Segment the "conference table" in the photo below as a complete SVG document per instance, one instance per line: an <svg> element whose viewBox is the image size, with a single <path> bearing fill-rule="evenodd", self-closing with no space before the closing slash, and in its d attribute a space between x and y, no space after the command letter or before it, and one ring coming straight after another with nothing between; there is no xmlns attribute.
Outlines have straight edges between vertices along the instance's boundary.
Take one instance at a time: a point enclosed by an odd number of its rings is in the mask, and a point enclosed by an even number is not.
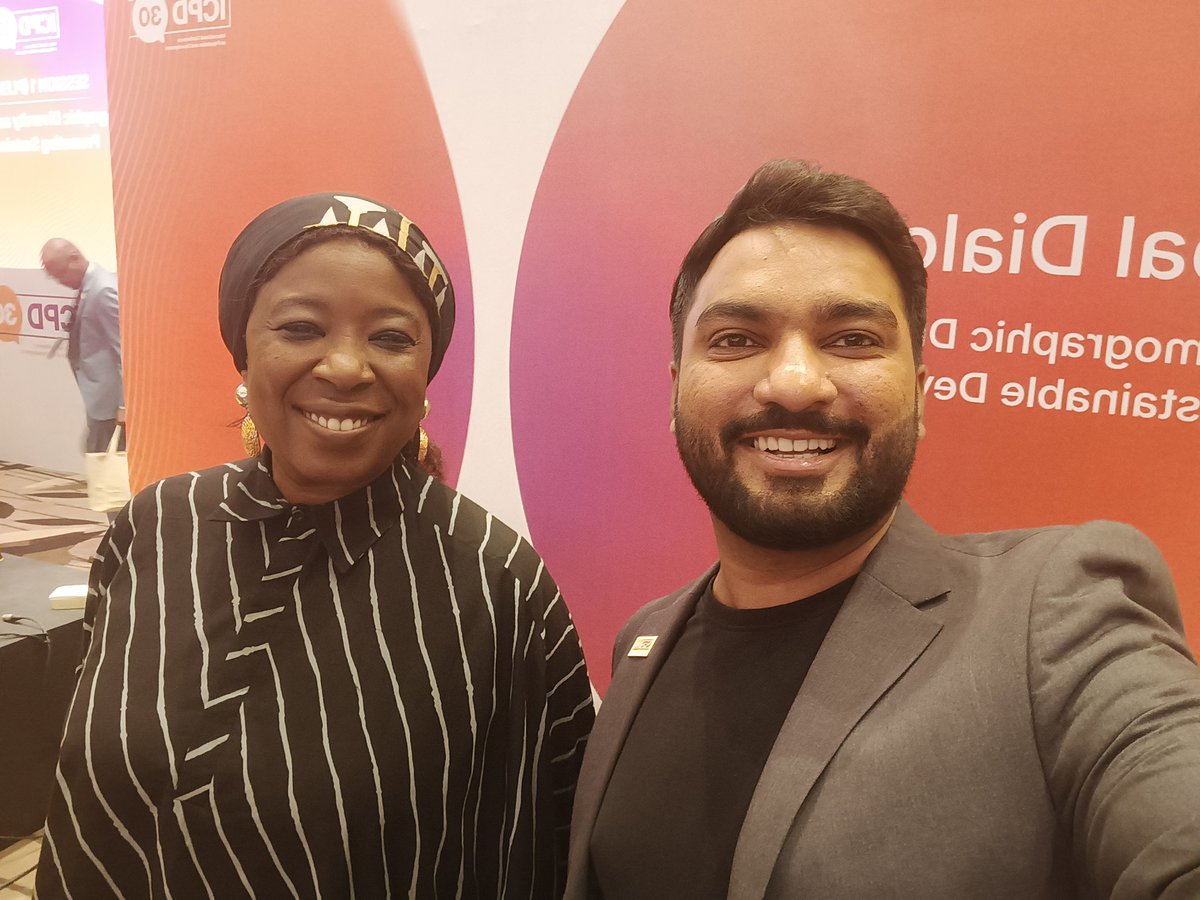
<svg viewBox="0 0 1200 900"><path fill-rule="evenodd" d="M13 622L0 621L0 825L0 846L38 830L43 825L54 774L63 724L72 695L82 646L82 609L54 610L48 595L59 586L86 583L88 571L6 554L0 561L0 613L27 618Z"/></svg>

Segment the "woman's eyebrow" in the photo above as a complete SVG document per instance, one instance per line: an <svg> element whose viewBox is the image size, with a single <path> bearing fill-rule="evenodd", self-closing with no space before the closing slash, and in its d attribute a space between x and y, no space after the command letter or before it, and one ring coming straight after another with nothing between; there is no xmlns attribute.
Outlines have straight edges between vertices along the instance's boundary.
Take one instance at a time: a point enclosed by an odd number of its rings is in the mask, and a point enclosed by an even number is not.
<svg viewBox="0 0 1200 900"><path fill-rule="evenodd" d="M309 310L325 310L329 305L327 301L302 295L295 295L286 297L277 301L272 309L273 313L288 312L294 309Z"/></svg>
<svg viewBox="0 0 1200 900"><path fill-rule="evenodd" d="M276 314L287 313L294 310L315 311L325 311L337 306L337 301L298 294L280 299L273 308L272 312ZM416 323L420 323L420 317L412 311L398 306L381 305L369 309L369 316L374 319L401 319Z"/></svg>
<svg viewBox="0 0 1200 900"><path fill-rule="evenodd" d="M374 318L381 319L386 318L391 319L398 318L413 322L420 322L421 320L419 316L411 310L390 306L380 306L371 310L371 314Z"/></svg>

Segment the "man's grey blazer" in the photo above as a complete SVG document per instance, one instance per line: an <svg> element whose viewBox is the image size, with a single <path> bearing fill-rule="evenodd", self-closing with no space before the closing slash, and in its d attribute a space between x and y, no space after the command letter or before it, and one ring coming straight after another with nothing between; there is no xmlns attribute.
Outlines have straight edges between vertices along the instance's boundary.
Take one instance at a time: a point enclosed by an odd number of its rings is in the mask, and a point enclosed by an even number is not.
<svg viewBox="0 0 1200 900"><path fill-rule="evenodd" d="M116 275L92 263L82 281L80 298L72 328L78 329L79 362L74 372L88 418L95 420L108 420L116 417L117 408L123 405L122 357L117 284Z"/></svg>
<svg viewBox="0 0 1200 900"><path fill-rule="evenodd" d="M864 567L818 653L773 746L745 817L733 859L728 898L930 898L1032 900L1081 897L1200 899L1200 673L1183 640L1181 619L1168 571L1154 545L1131 527L1108 523L953 537L940 537L903 503L893 524ZM587 851L596 816L625 736L656 673L683 629L710 574L644 608L624 627L614 649L614 673L587 750L575 798L567 900L593 896ZM626 656L636 636L658 636L648 657Z"/></svg>

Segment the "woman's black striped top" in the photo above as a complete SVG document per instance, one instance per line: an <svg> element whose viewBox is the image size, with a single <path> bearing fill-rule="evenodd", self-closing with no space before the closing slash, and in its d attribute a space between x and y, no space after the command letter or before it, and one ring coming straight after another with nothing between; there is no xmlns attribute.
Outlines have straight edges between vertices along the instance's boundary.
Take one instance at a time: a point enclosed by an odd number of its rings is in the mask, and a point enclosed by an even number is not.
<svg viewBox="0 0 1200 900"><path fill-rule="evenodd" d="M575 779L594 714L590 686L577 636L556 585L529 544L461 494L399 462L368 486L329 505L302 508L283 501L269 474L269 457L170 478L140 492L114 523L93 566L85 624L90 640L68 722L37 880L39 897L263 897L555 897L561 889Z"/></svg>

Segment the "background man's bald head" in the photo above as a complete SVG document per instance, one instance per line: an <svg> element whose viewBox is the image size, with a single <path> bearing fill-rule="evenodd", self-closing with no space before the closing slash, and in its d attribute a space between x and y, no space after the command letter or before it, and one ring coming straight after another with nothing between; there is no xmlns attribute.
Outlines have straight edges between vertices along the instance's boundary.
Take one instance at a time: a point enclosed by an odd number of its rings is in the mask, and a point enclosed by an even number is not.
<svg viewBox="0 0 1200 900"><path fill-rule="evenodd" d="M73 243L63 238L52 238L43 245L41 252L42 267L51 278L74 290L79 290L89 262Z"/></svg>

